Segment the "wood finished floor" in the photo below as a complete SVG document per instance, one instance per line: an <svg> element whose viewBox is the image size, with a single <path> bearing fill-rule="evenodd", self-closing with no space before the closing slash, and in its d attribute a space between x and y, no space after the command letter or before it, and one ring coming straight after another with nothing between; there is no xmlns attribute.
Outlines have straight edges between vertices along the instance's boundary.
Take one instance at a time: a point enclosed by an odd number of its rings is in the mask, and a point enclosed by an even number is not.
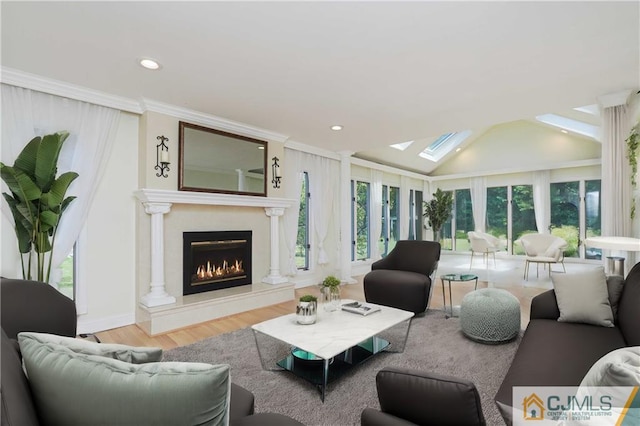
<svg viewBox="0 0 640 426"><path fill-rule="evenodd" d="M154 336L149 336L136 325L132 325L96 333L103 343L117 343L135 346L147 346L160 347L166 350L187 345L206 338L248 327L254 324L286 314L294 312L296 301L290 301L206 322L185 328ZM538 294L547 290L542 288L513 286L506 289L516 296L520 302L521 308L521 327L525 328L528 322L531 299ZM341 291L342 298L364 300L362 277L358 277L358 283L342 286ZM459 305L464 295L474 288L473 282L464 283L454 282L452 286L453 305ZM430 308L435 309L442 309L443 304L442 293L442 284L438 278L432 294ZM295 289L296 299L305 294L320 295L320 289L316 286ZM487 288L487 282L478 282L478 288ZM445 295L448 304L448 287Z"/></svg>

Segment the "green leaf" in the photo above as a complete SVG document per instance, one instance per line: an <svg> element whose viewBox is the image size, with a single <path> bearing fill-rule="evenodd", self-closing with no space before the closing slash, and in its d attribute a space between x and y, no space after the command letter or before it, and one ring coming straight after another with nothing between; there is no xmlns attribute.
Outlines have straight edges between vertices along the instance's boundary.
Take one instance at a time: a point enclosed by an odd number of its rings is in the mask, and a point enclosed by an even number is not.
<svg viewBox="0 0 640 426"><path fill-rule="evenodd" d="M42 193L40 189L27 174L19 169L1 164L0 165L0 175L2 179L7 185L13 194L21 201L31 201L39 199Z"/></svg>
<svg viewBox="0 0 640 426"><path fill-rule="evenodd" d="M31 231L30 233L31 226L25 219L18 209L18 201L9 195L10 194L3 193L3 195L8 204L14 219L14 227L18 241L19 253L29 253L31 250Z"/></svg>
<svg viewBox="0 0 640 426"><path fill-rule="evenodd" d="M53 207L61 204L62 203L67 190L70 185L78 176L78 174L74 172L66 172L59 176L53 183L49 191L49 196L47 202L48 207Z"/></svg>
<svg viewBox="0 0 640 426"><path fill-rule="evenodd" d="M69 196L62 202L60 212L60 216L64 212L70 203L78 197L74 196Z"/></svg>
<svg viewBox="0 0 640 426"><path fill-rule="evenodd" d="M14 163L14 167L21 170L26 173L33 178L35 175L36 163L36 159L38 151L41 141L41 137L37 136L32 139L23 149L16 159Z"/></svg>
<svg viewBox="0 0 640 426"><path fill-rule="evenodd" d="M44 136L40 144L36 158L35 176L37 184L42 188L43 192L48 192L50 187L54 181L57 170L57 164L60 151L62 147L62 141L59 133Z"/></svg>
<svg viewBox="0 0 640 426"><path fill-rule="evenodd" d="M58 224L60 216L61 215L57 214L50 210L45 210L40 213L40 219L41 225L40 230L43 232L47 232L52 228L56 227Z"/></svg>

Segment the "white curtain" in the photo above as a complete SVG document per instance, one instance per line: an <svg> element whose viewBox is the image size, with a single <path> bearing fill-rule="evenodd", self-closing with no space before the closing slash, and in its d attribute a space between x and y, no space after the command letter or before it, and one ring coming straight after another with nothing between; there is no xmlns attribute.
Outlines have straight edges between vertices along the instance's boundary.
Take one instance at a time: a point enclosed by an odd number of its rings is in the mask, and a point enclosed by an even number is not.
<svg viewBox="0 0 640 426"><path fill-rule="evenodd" d="M340 162L328 158L311 154L302 154L302 164L306 164L306 169L309 174L309 184L311 196L310 208L312 209L311 218L315 232L318 251L318 256L317 261L319 265L324 265L330 263L324 245L334 209L334 203L336 199L336 191L340 183Z"/></svg>
<svg viewBox="0 0 640 426"><path fill-rule="evenodd" d="M67 195L77 197L70 205L61 219L57 233L51 268L57 268L71 251L84 225L95 193L110 155L117 131L120 114L118 110L60 97L9 85L2 83L2 161L6 164L12 164L21 150L33 137L67 130L70 134L60 154L58 165L58 174L70 171L78 172L79 176L69 188ZM11 217L10 210L2 203L2 213ZM51 281L55 283L55 276Z"/></svg>
<svg viewBox="0 0 640 426"><path fill-rule="evenodd" d="M286 261L286 265L283 269L285 275L295 276L298 271L295 257L298 229L298 224L300 204L300 194L303 181L302 157L303 153L299 151L285 148L284 153L282 185L284 192L285 198L294 200L293 205L285 210L283 217L283 232L285 244L288 254Z"/></svg>
<svg viewBox="0 0 640 426"><path fill-rule="evenodd" d="M380 248L378 243L382 230L382 180L383 174L380 170L371 169L371 251L371 260L377 260L381 258Z"/></svg>
<svg viewBox="0 0 640 426"><path fill-rule="evenodd" d="M410 208L410 195L409 178L406 176L400 176L400 204L398 212L399 216L400 226L400 240L407 240L409 236Z"/></svg>
<svg viewBox="0 0 640 426"><path fill-rule="evenodd" d="M549 233L550 219L550 171L546 170L533 172L533 190L534 210L537 229L539 233Z"/></svg>
<svg viewBox="0 0 640 426"><path fill-rule="evenodd" d="M487 200L486 177L476 177L470 179L470 193L472 206L472 210L475 227L475 230L484 233L486 229L486 214Z"/></svg>
<svg viewBox="0 0 640 426"><path fill-rule="evenodd" d="M632 236L632 223L630 218L631 200L633 195L631 184L631 172L626 155L626 139L628 135L628 131L626 106L620 105L603 109L602 171L601 192L601 203L602 213L601 222L602 236L619 236L628 237Z"/></svg>

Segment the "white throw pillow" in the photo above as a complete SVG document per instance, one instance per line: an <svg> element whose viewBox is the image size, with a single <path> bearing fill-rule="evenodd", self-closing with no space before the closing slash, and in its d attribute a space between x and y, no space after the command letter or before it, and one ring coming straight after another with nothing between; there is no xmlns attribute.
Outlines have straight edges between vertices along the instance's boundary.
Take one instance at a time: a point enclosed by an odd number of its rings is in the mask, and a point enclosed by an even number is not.
<svg viewBox="0 0 640 426"><path fill-rule="evenodd" d="M599 267L592 270L580 273L552 274L552 280L560 313L559 322L570 322L585 323L607 327L614 327L612 309L609 300L606 278L603 267Z"/></svg>
<svg viewBox="0 0 640 426"><path fill-rule="evenodd" d="M592 366L583 379L580 385L581 387L598 386L640 386L640 346L626 347L612 351L602 357Z"/></svg>

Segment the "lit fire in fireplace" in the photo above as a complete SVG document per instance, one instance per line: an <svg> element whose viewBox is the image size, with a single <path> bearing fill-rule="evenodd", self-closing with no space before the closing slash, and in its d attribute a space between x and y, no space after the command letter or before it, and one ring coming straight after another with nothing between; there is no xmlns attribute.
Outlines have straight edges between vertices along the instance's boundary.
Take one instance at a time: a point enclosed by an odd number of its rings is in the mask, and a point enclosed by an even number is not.
<svg viewBox="0 0 640 426"><path fill-rule="evenodd" d="M237 275L244 274L243 263L241 260L236 260L230 264L225 260L220 266L213 265L208 260L206 265L201 265L197 267L196 273L193 278L193 281L197 281L229 278Z"/></svg>

